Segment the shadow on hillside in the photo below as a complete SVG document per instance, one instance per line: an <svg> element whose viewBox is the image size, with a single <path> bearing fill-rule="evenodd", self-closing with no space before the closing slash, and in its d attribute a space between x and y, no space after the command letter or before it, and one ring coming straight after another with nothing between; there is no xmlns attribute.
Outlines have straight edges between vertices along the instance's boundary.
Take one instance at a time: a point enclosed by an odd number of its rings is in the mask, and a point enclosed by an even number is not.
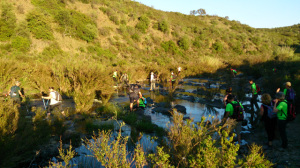
<svg viewBox="0 0 300 168"><path fill-rule="evenodd" d="M263 93L269 93L273 98L275 95L276 89L279 88L283 89L284 88L283 84L287 81L291 82L293 87L297 93L300 93L300 61L289 62L275 61L269 61L261 63L253 64L251 65L248 61L244 61L242 65L233 67L229 65L225 68L219 69L214 73L201 74L202 77L204 75L210 78L222 78L225 82L227 87L231 87L234 82L237 86L238 85L237 89L242 89L242 86L248 85L248 79L252 79L261 86ZM237 77L233 77L230 70L231 68L235 68L238 72ZM238 90L237 92L241 91L245 92L245 90ZM300 103L298 98L296 103Z"/></svg>

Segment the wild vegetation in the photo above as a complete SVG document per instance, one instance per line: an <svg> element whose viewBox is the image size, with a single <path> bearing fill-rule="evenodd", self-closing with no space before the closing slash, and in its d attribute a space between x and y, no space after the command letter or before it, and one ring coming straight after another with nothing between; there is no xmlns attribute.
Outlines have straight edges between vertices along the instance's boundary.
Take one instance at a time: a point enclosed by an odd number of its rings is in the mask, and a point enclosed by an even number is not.
<svg viewBox="0 0 300 168"><path fill-rule="evenodd" d="M28 99L34 98L47 91L49 86L55 87L65 96L72 97L75 103L76 110L67 112L67 116L78 114L89 116L95 110L94 97L100 97L103 103L101 108L96 111L99 116L109 112L118 119L120 111L124 114L124 110L113 106L109 101L113 92L112 72L117 69L122 73L128 72L130 82L148 78L150 70L156 72L164 82L170 78L170 71L175 71L179 65L183 68L182 77L189 76L198 76L202 74L217 75L224 73L231 67L238 67L240 71L257 78L263 76L269 76L268 80L280 84L287 80L292 81L296 91L300 93L299 59L299 45L300 41L299 24L289 27L270 29L256 29L221 17L207 15L204 9L191 12L191 16L179 13L159 11L134 1L128 0L35 0L28 1L5 0L0 3L0 92L3 97L16 80L20 81L27 97L23 103L28 103ZM181 122L179 118L178 127L183 131L176 133L171 131L168 136L171 140L170 144L160 148L146 160L140 146L136 148L135 162L141 167L147 163L157 167L188 166L194 167L198 165L219 167L237 164L247 167L252 167L252 159L258 157L255 163L271 165L259 155L259 148L254 146L250 155L240 162L228 160L220 155L235 159L237 148L230 145L230 141L223 139L218 142L211 141L209 128L198 130L187 125L180 125ZM15 167L30 162L32 158L24 160L25 156L34 156L40 145L47 143L52 135L60 135L64 131L63 120L59 112L50 122L44 121L45 112L40 109L35 110L35 116L32 121L25 118L26 106L19 109L3 98L0 104L0 147L2 151L0 166ZM152 132L145 123L132 120L125 114L120 116L125 122L136 126L144 132ZM201 153L216 157L216 162L210 162ZM190 140L190 147L182 149L182 142ZM280 69L280 73L272 76L272 68ZM118 139L120 147L125 144L124 139ZM154 132L164 134L160 128L156 128ZM187 134L194 138L187 140L183 139ZM108 133L102 132L103 138L107 137ZM267 88L275 90L274 85ZM194 144L196 139L200 144ZM16 164L15 160L23 162ZM129 162L123 159L125 165ZM94 126L90 124L87 129ZM266 80L265 85L269 84Z"/></svg>

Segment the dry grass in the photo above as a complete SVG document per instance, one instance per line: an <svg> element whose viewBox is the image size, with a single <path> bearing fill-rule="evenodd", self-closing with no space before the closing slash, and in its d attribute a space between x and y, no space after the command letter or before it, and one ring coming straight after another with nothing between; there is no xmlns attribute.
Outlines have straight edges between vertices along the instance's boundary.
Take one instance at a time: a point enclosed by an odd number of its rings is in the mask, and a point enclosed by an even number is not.
<svg viewBox="0 0 300 168"><path fill-rule="evenodd" d="M29 11L34 10L35 7L32 5L30 0L9 0L9 2L11 2L13 4L15 12L14 12L16 16L17 19L17 23L19 23L25 20L26 16L26 15Z"/></svg>

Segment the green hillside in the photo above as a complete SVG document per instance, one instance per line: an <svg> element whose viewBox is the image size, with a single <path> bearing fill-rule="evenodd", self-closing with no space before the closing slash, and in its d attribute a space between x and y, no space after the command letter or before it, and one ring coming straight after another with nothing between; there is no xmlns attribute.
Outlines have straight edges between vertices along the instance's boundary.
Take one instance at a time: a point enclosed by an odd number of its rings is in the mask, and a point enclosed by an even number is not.
<svg viewBox="0 0 300 168"><path fill-rule="evenodd" d="M64 96L71 98L75 103L75 109L67 109L66 113L70 113L76 122L86 124L82 130L93 126L92 113L97 111L100 115L119 118L119 111L124 112L121 119L130 121L138 128L155 126L150 122L138 122L136 114L125 114L125 108L116 106L109 101L115 90L111 72L117 70L121 74L126 72L129 76L130 83L140 80L146 80L152 70L158 75L162 84L170 79L170 72L175 71L178 66L183 67L182 77L207 75L217 78L230 76L229 68L236 68L247 77L259 78L267 76L261 86L272 93L284 82L291 81L296 91L300 92L300 72L299 68L300 52L300 25L271 29L256 29L236 21L232 21L222 17L206 15L185 15L180 13L160 11L131 0L2 0L0 4L0 139L0 149L5 152L1 153L4 167L28 167L28 163L32 163L42 146L55 136L61 135L65 132L64 120L62 114L55 114L56 118L51 121L45 121L45 111L41 109L35 109L33 119L26 118L27 106L19 109L3 98L9 89L16 81L20 81L26 96L22 104L30 103L33 98L38 98L52 86ZM233 154L227 155L217 154L223 157L224 163L223 167L233 167L235 161L225 158L236 157L237 148L224 138L224 150ZM98 110L94 103L95 97L100 98L103 102ZM165 155L163 150L157 158L165 158L167 165L169 155ZM212 141L210 136L205 132L204 144ZM178 137L189 139L190 135L183 131ZM260 155L259 148L255 147L250 151ZM80 145L82 136L73 137ZM181 157L175 158L177 165L182 162ZM211 151L205 151L209 154L216 149L212 146ZM274 73L273 68L278 68L278 74ZM189 130L188 126L183 126L182 130ZM260 162L268 164L263 158ZM184 146L187 140L181 140ZM183 122L178 115L178 122ZM191 134L198 134L192 130ZM184 164L188 165L188 158Z"/></svg>
<svg viewBox="0 0 300 168"><path fill-rule="evenodd" d="M0 66L5 67L1 71L1 81L0 90L5 93L15 80L20 80L27 94L39 93L46 90L50 85L60 89L64 94L75 97L91 97L86 102L78 101L77 105L82 107L86 103L91 105L96 90L100 90L104 97L109 98L113 90L108 86L112 85L111 75L113 70L118 69L120 73L128 72L131 82L146 78L151 70L157 72L162 80L169 78L170 71L174 70L179 66L183 67L185 76L198 75L205 72L212 73L219 69L229 66L238 66L246 62L250 65L275 60L285 60L293 61L297 60L297 56L294 52L299 43L299 26L274 29L255 29L241 23L216 16L203 15L199 16L170 12L159 11L134 1L126 0L36 0L21 1L14 0L1 2L0 34ZM89 106L80 110L89 110Z"/></svg>

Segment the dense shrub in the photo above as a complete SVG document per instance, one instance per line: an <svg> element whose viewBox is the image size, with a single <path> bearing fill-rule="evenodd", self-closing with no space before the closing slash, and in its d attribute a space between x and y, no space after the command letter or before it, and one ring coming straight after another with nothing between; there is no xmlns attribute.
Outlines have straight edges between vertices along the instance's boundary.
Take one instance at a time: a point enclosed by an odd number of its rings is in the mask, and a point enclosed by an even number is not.
<svg viewBox="0 0 300 168"><path fill-rule="evenodd" d="M12 6L12 5L4 3L3 2L2 6L0 22L0 39L1 41L5 41L9 40L14 33L14 29L16 28L16 17L13 11Z"/></svg>
<svg viewBox="0 0 300 168"><path fill-rule="evenodd" d="M17 36L12 39L12 44L11 44L13 48L19 51L25 52L29 51L31 43L30 39L29 39L25 37L19 36Z"/></svg>
<svg viewBox="0 0 300 168"><path fill-rule="evenodd" d="M44 14L36 10L34 11L33 11L28 14L26 19L28 23L28 27L31 33L38 39L50 40L54 39L52 32L51 26L49 24L50 19Z"/></svg>
<svg viewBox="0 0 300 168"><path fill-rule="evenodd" d="M188 37L184 36L186 37L182 37L180 40L179 39L177 43L180 48L184 50L188 50L190 45L190 43Z"/></svg>
<svg viewBox="0 0 300 168"><path fill-rule="evenodd" d="M140 35L138 33L134 33L131 37L132 39L138 42L139 40L140 42Z"/></svg>
<svg viewBox="0 0 300 168"><path fill-rule="evenodd" d="M136 28L142 32L142 33L146 33L147 28L148 29L150 22L149 18L143 15L144 16L142 16L138 18L139 22L136 24Z"/></svg>
<svg viewBox="0 0 300 168"><path fill-rule="evenodd" d="M223 50L223 46L221 42L218 41L214 43L213 44L212 46L215 51L220 52Z"/></svg>
<svg viewBox="0 0 300 168"><path fill-rule="evenodd" d="M165 33L169 31L169 25L167 21L165 20L161 20L163 21L158 22L158 30L159 30Z"/></svg>
<svg viewBox="0 0 300 168"><path fill-rule="evenodd" d="M170 53L175 54L179 52L178 48L174 42L170 40L171 41L166 41L161 43L161 47L166 51L164 52L172 52Z"/></svg>
<svg viewBox="0 0 300 168"><path fill-rule="evenodd" d="M61 32L65 33L63 34L74 36L86 41L89 42L93 41L97 36L98 34L98 30L95 23L91 20L91 18L83 14L73 10L69 10L65 9L66 10L60 10L54 17L61 27Z"/></svg>

